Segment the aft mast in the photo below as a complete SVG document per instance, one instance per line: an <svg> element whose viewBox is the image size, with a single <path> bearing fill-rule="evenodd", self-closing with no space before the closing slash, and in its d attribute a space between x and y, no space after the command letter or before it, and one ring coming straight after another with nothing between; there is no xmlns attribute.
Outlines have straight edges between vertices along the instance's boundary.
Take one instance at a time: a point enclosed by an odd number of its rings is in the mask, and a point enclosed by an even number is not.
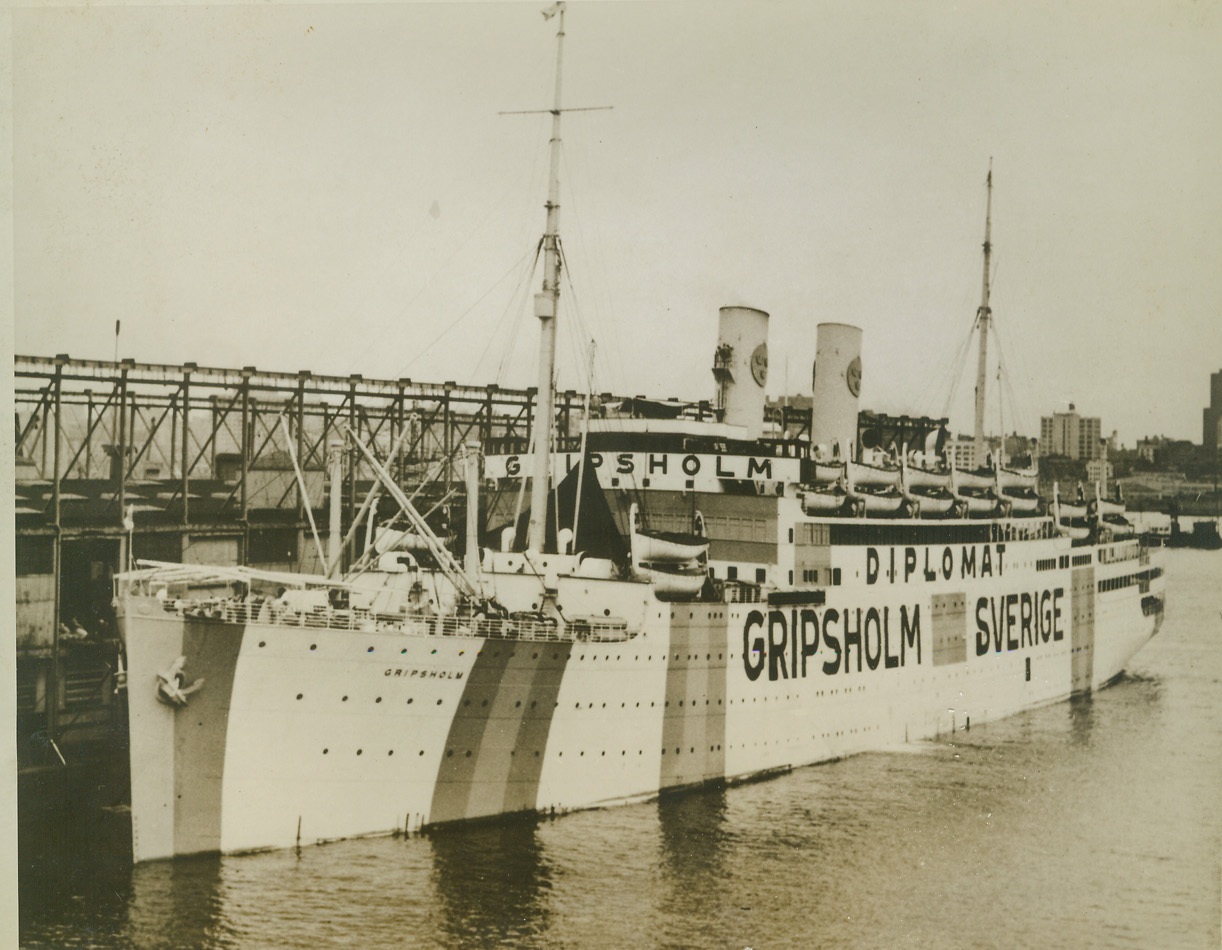
<svg viewBox="0 0 1222 950"><path fill-rule="evenodd" d="M975 402L974 453L977 466L982 465L986 455L986 449L984 432L988 337L991 319L989 278L991 249L991 195L992 181L991 160L986 183L987 191L985 236L983 246L982 300L977 314L977 327L979 331L979 344Z"/></svg>

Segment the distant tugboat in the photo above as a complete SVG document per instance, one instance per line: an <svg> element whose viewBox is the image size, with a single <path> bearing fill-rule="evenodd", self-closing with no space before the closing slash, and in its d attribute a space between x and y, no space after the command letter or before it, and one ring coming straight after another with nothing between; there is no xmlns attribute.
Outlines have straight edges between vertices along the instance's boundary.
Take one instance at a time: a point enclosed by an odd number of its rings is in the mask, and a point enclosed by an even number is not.
<svg viewBox="0 0 1222 950"><path fill-rule="evenodd" d="M1170 533L1165 542L1168 547L1214 550L1222 549L1222 537L1219 533L1218 521L1214 518L1198 519L1193 522L1190 530L1186 532L1181 528L1180 521L1181 514L1178 500L1173 500L1169 506L1170 524Z"/></svg>
<svg viewBox="0 0 1222 950"><path fill-rule="evenodd" d="M409 531L376 538L364 571L340 578L277 574L236 567L146 563L116 579L128 663L134 861L206 852L240 852L380 834L515 813L555 813L647 799L662 792L745 779L948 733L1106 686L1159 629L1164 607L1163 553L1111 527L1098 504L1074 530L1030 501L1033 475L1002 470L958 472L944 460L896 446L897 460L864 456L857 445L861 330L841 324L819 325L810 440L765 437L763 428L768 314L748 307L723 307L713 365L718 401L711 414L604 417L576 452L552 452L555 329L561 286L558 222L559 84L556 80L542 293L535 300L543 337L534 451L467 455L468 520L462 564L442 543L370 449L354 444L403 511ZM487 484L518 487L519 504L506 525L480 531L478 491ZM988 215L984 293L978 324L988 330ZM983 422L983 367L977 397L978 436Z"/></svg>

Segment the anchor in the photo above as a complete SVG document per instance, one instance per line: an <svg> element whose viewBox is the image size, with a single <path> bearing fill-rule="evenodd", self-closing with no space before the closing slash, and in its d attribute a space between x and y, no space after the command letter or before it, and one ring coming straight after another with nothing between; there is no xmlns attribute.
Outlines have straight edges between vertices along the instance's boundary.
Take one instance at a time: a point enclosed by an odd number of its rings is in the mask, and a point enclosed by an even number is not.
<svg viewBox="0 0 1222 950"><path fill-rule="evenodd" d="M204 686L205 679L201 678L187 685L183 671L186 661L186 656L179 656L168 670L157 673L158 685L157 700L174 708L184 708L188 703L188 696Z"/></svg>

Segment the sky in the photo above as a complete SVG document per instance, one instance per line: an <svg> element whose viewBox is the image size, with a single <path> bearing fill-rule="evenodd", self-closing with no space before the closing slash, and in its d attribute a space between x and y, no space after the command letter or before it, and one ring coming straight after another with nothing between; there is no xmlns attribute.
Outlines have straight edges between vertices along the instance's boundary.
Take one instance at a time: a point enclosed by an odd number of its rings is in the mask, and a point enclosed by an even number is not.
<svg viewBox="0 0 1222 950"><path fill-rule="evenodd" d="M770 395L808 393L818 322L847 322L863 328L862 409L951 416L954 428L970 432L976 351L964 351L980 299L987 174L992 163L992 304L1004 382L991 381L989 427L1038 435L1039 417L1073 404L1127 444L1156 433L1199 442L1210 373L1222 370L1222 4L1214 0L1003 2L572 2L567 5L562 104L613 108L564 114L559 227L569 270L561 302L558 385L583 390L591 339L596 391L711 399L717 308L731 304L770 312ZM530 267L544 223L549 115L500 113L551 107L558 21L542 18L543 3L434 3L41 6L10 11L12 346L22 355L147 361L522 386L536 382L537 334Z"/></svg>

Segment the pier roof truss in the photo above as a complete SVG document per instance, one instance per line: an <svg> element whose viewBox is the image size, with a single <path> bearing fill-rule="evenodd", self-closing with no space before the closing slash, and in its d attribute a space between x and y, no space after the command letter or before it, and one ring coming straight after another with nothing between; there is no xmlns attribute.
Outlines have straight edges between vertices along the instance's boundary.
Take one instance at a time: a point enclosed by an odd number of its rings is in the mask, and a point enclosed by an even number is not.
<svg viewBox="0 0 1222 950"><path fill-rule="evenodd" d="M242 531L254 520L304 527L305 507L323 508L322 486L328 446L349 429L405 484L413 485L430 476L446 487L462 477L453 457L468 439L486 443L529 440L536 390L395 380L285 372L118 361L76 360L62 355L54 357L15 357L15 450L19 533L123 533L125 517L134 518L141 531L200 529ZM346 455L346 515L353 516L361 483L372 484L373 472L349 445ZM556 422L564 432L582 400L572 391L559 394ZM294 456L306 476L307 496L291 470Z"/></svg>

